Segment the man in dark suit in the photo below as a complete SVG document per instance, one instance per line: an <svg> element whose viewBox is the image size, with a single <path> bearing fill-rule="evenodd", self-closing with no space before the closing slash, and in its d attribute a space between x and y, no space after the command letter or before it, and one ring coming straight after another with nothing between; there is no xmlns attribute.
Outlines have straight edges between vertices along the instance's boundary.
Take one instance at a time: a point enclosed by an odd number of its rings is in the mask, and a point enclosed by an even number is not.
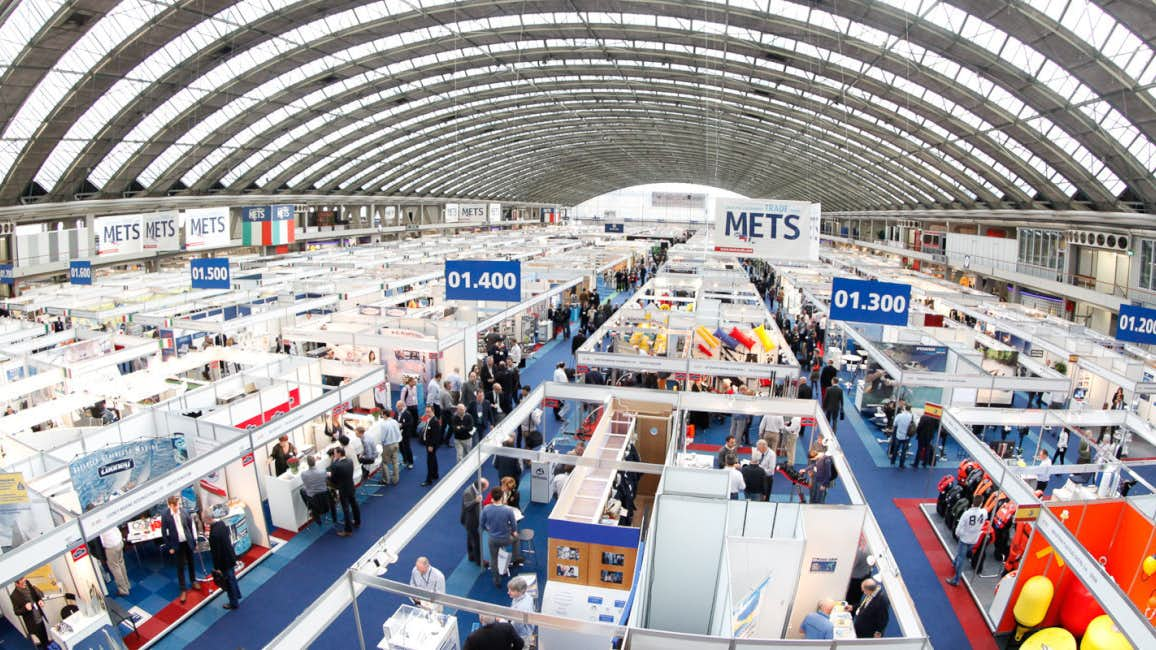
<svg viewBox="0 0 1156 650"><path fill-rule="evenodd" d="M836 377L832 379L826 390L822 400L822 407L824 413L833 431L837 428L837 421L842 418L844 413L843 400L843 391Z"/></svg>
<svg viewBox="0 0 1156 650"><path fill-rule="evenodd" d="M413 469L413 456L411 444L412 439L416 436L418 419L413 413L406 408L404 402L400 401L396 405L398 416L398 421L401 431L402 437L400 445L400 451L402 458L402 463L409 469Z"/></svg>
<svg viewBox="0 0 1156 650"><path fill-rule="evenodd" d="M481 439L486 435L494 423L495 414L491 402L485 398L485 393L481 390L477 390L467 409L473 419L476 430L476 439Z"/></svg>
<svg viewBox="0 0 1156 650"><path fill-rule="evenodd" d="M827 389L831 384L832 379L837 376L838 372L833 360L829 360L827 365L823 367L820 373L820 385L822 388L822 393L821 398L825 399Z"/></svg>
<svg viewBox="0 0 1156 650"><path fill-rule="evenodd" d="M231 610L238 608L241 595L235 571L237 559L228 526L224 521L218 520L213 521L209 515L210 522L209 544L214 576L218 583L228 596L228 602L223 609Z"/></svg>
<svg viewBox="0 0 1156 650"><path fill-rule="evenodd" d="M889 621L889 602L887 596L883 594L879 584L875 580L868 578L863 581L861 586L863 597L857 609L854 610L853 621L856 636L861 639L882 637Z"/></svg>
<svg viewBox="0 0 1156 650"><path fill-rule="evenodd" d="M174 495L167 499L168 508L161 516L162 539L170 555L176 559L177 575L181 592L180 603L186 602L186 593L185 572L187 567L190 588L200 590L196 577L193 561L196 538L191 515L181 507L179 496Z"/></svg>
<svg viewBox="0 0 1156 650"><path fill-rule="evenodd" d="M602 373L597 368L592 368L585 373L585 383L591 385L606 385L606 380Z"/></svg>
<svg viewBox="0 0 1156 650"><path fill-rule="evenodd" d="M489 487L488 479L482 478L475 483L470 485L462 495L462 504L460 516L460 523L466 528L467 536L467 554L470 561L481 565L482 559L480 541L480 513L482 500Z"/></svg>
<svg viewBox="0 0 1156 650"><path fill-rule="evenodd" d="M425 481L421 483L421 487L429 487L438 481L440 477L437 455L437 449L442 439L442 426L441 422L434 413L432 407L427 406L423 421L419 427L419 436L421 443L426 448L427 472Z"/></svg>
<svg viewBox="0 0 1156 650"><path fill-rule="evenodd" d="M333 459L328 472L329 480L337 487L338 497L344 519L344 530L338 531L338 536L346 537L351 535L354 527L359 527L361 522L359 505L356 499L354 479L355 469L352 460L346 457L344 448L336 447L333 451Z"/></svg>

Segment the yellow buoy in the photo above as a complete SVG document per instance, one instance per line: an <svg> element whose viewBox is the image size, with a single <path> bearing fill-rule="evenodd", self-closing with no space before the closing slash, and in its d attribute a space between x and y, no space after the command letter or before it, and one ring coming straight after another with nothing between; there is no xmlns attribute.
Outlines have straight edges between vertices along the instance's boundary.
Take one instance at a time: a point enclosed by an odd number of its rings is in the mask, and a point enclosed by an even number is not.
<svg viewBox="0 0 1156 650"><path fill-rule="evenodd" d="M1105 614L1094 618L1088 626L1080 644L1080 650L1131 650L1133 647L1127 639L1118 629L1109 615Z"/></svg>
<svg viewBox="0 0 1156 650"><path fill-rule="evenodd" d="M1018 642L1028 630L1040 624L1046 615L1054 596L1054 586L1051 580L1044 576L1033 576L1026 581L1015 603L1013 611L1015 619L1018 624L1015 637Z"/></svg>

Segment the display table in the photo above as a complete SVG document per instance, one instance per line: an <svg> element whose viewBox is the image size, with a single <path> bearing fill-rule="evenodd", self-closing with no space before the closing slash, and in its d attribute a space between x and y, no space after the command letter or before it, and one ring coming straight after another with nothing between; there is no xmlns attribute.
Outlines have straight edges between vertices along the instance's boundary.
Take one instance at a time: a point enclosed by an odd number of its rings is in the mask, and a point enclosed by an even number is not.
<svg viewBox="0 0 1156 650"><path fill-rule="evenodd" d="M402 605L383 625L383 639L375 646L382 650L459 650L459 637L456 617L409 605Z"/></svg>
<svg viewBox="0 0 1156 650"><path fill-rule="evenodd" d="M48 632L51 640L56 642L63 650L70 650L74 648L103 647L84 642L103 628L107 627L111 630L111 621L106 611L101 610L95 614L87 616L82 612L77 612L59 624L51 627ZM113 636L118 640L119 636Z"/></svg>
<svg viewBox="0 0 1156 650"><path fill-rule="evenodd" d="M684 467L706 469L714 469L715 455L689 452L687 453L679 453L677 456L677 466Z"/></svg>
<svg viewBox="0 0 1156 650"><path fill-rule="evenodd" d="M844 610L846 603L839 603L829 616L833 626L833 638L837 640L853 639L857 638L854 628L852 614Z"/></svg>
<svg viewBox="0 0 1156 650"><path fill-rule="evenodd" d="M293 532L297 531L306 524L310 517L309 511L300 495L302 481L299 473L295 473L290 470L279 476L270 476L266 478L266 488L272 524L279 528Z"/></svg>
<svg viewBox="0 0 1156 650"><path fill-rule="evenodd" d="M133 520L127 522L128 532L125 539L132 544L136 544L155 539L159 539L162 535L162 530L161 519L159 516Z"/></svg>

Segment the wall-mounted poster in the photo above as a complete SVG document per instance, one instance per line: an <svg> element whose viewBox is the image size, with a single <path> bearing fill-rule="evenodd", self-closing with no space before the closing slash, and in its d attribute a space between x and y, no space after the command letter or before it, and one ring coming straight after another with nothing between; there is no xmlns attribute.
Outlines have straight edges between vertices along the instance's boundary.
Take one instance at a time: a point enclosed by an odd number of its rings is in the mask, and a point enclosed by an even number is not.
<svg viewBox="0 0 1156 650"><path fill-rule="evenodd" d="M99 450L73 461L69 466L69 474L78 498L82 512L103 504L144 484L174 469L188 458L184 435L135 441Z"/></svg>

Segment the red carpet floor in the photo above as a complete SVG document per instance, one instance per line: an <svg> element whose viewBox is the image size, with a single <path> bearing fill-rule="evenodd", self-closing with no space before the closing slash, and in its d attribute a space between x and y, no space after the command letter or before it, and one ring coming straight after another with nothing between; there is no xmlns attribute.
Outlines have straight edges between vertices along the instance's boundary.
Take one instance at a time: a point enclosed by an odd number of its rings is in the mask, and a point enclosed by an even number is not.
<svg viewBox="0 0 1156 650"><path fill-rule="evenodd" d="M917 542L924 552L936 575L945 578L952 574L953 568L951 560L919 506L926 503L934 503L935 499L893 499L895 504L909 524ZM952 587L941 580L939 585L945 592L957 617L967 636L972 648L976 650L998 650L998 646L988 628L982 613L968 591L963 587ZM932 614L928 612L919 612L923 618Z"/></svg>

